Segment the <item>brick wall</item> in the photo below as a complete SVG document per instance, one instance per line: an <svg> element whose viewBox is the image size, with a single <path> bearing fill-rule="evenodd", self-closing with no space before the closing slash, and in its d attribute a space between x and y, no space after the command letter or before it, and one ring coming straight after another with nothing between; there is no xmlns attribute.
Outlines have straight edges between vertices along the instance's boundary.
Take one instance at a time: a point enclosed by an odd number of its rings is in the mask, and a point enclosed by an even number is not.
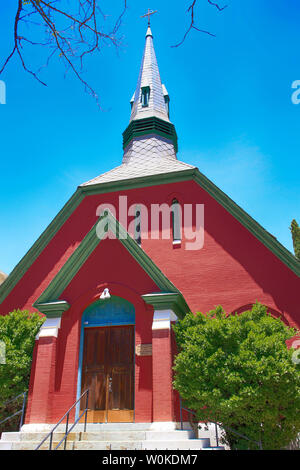
<svg viewBox="0 0 300 470"><path fill-rule="evenodd" d="M208 311L220 303L227 312L241 311L256 301L260 301L269 307L272 314L281 316L286 323L300 328L298 298L299 278L291 271L271 252L198 185L194 182L183 182L102 195L87 196L82 202L0 306L0 313L4 315L15 308L26 308L33 311L32 305L74 251L97 220L96 211L99 204L108 203L118 206L118 195L128 195L128 206L134 203L149 204L171 203L175 196L181 204L204 204L205 216L205 236L203 249L196 251L185 250L185 236L180 246L174 247L171 240L154 240L142 238L142 247L168 278L181 291L192 311ZM52 366L55 349L55 372L47 376L43 385L40 377L36 383L32 383L37 370L42 370L48 345L42 341L38 356L33 362L30 399L28 407L30 419L36 422L42 419L31 402L32 394L36 394L37 400L34 404L41 406L47 392L47 419L56 422L76 398L81 315L86 307L94 300L106 283L111 285L119 295L134 303L136 310L136 344L150 343L152 336L151 328L153 312L146 307L140 296L158 290L156 286L117 239L102 241L62 294L61 298L68 301L72 307L63 316L56 346L50 353ZM152 384L152 362L150 357L138 357L135 368L136 384L135 391L136 421L151 421L153 417L152 400L152 387L163 390L164 380L169 380L169 375L161 376L156 384ZM171 398L161 397L162 403L167 399L166 407L161 407L161 413L169 409L170 400L176 400L176 396ZM165 353L161 356L169 365L169 356ZM162 349L167 344L160 337ZM55 401L55 408L49 405Z"/></svg>

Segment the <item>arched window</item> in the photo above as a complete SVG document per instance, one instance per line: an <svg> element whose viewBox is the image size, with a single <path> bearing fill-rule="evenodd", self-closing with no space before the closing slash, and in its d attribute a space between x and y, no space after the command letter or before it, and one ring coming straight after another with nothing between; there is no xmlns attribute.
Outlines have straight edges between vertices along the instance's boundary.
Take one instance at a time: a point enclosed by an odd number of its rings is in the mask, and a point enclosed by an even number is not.
<svg viewBox="0 0 300 470"><path fill-rule="evenodd" d="M182 236L181 231L182 218L181 215L181 208L179 203L177 199L173 199L171 209L172 207L172 228L173 244L176 244L181 243Z"/></svg>
<svg viewBox="0 0 300 470"><path fill-rule="evenodd" d="M163 96L164 94L164 99L168 116L170 116L170 98L168 94L168 92L164 84L162 86Z"/></svg>
<svg viewBox="0 0 300 470"><path fill-rule="evenodd" d="M148 86L146 86L141 88L141 99L142 107L148 107L149 105L150 91L150 87Z"/></svg>
<svg viewBox="0 0 300 470"><path fill-rule="evenodd" d="M168 115L169 117L170 115L170 99L168 95L164 96L165 103Z"/></svg>
<svg viewBox="0 0 300 470"><path fill-rule="evenodd" d="M135 240L140 246L141 244L141 208L138 206L136 206L135 211Z"/></svg>

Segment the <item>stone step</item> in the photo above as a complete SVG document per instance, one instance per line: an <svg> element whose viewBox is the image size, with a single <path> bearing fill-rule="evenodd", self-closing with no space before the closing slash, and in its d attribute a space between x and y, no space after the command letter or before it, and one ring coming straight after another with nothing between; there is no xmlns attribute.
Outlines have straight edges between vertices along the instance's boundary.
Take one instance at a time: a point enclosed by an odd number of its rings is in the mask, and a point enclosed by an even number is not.
<svg viewBox="0 0 300 470"><path fill-rule="evenodd" d="M206 439L192 439L181 441L144 441L142 444L142 449L145 450L201 450L205 447L209 447L210 443L210 440L205 438Z"/></svg>
<svg viewBox="0 0 300 470"><path fill-rule="evenodd" d="M181 431L177 430L175 431L131 431L133 432L125 431L118 431L88 432L84 433L82 432L79 440L86 441L103 441L107 442L116 441L134 441L151 440L160 441L158 440L167 441L177 440L181 441L186 439L187 440L195 437L193 431Z"/></svg>
<svg viewBox="0 0 300 470"><path fill-rule="evenodd" d="M207 442L203 443L197 442L196 444L194 441L181 441L175 442L169 441L127 442L115 442L111 443L82 441L76 442L72 441L67 443L67 450L205 450L217 450L215 451L225 450L223 446L215 447L207 447ZM38 446L40 442L29 441L11 442L0 441L0 450L33 450ZM41 450L48 450L50 445L45 443L41 448ZM58 450L63 450L64 446L62 445ZM53 449L57 444L59 442L54 442Z"/></svg>
<svg viewBox="0 0 300 470"><path fill-rule="evenodd" d="M170 431L179 430L179 424L171 422L162 423L87 423L86 430L91 432L110 431ZM26 424L22 426L22 432L30 433L39 432L45 432L47 433L51 431L55 424ZM84 429L84 423L78 423L74 429L77 432L82 432ZM61 423L57 428L56 432L64 432L66 425ZM70 423L70 426L74 423ZM190 427L187 429L191 429Z"/></svg>
<svg viewBox="0 0 300 470"><path fill-rule="evenodd" d="M218 448L212 436L212 430L203 430L197 440L192 430L190 429L183 430L177 429L175 423L130 423L112 423L110 424L89 424L87 428L87 432L83 432L83 427L76 426L67 438L67 450L76 450L201 450L224 450L220 445ZM39 425L37 427L24 425L21 432L2 433L0 444L0 450L34 450L49 433L47 427ZM65 426L63 425L57 428L53 435L53 448L57 445L64 436ZM42 445L41 449L49 449L50 438ZM60 449L64 449L64 444L61 444ZM47 425L51 429L52 425Z"/></svg>
<svg viewBox="0 0 300 470"><path fill-rule="evenodd" d="M114 441L125 441L152 440L181 440L195 438L193 431L183 431L177 430L175 431L131 431L133 432L125 431L111 431L89 432L78 432L80 433L71 432L68 436L69 441L81 440L88 441L103 441L107 442ZM49 434L45 432L34 433L14 432L2 433L2 441L10 441L14 442L25 441L38 441L40 442ZM58 441L59 442L64 436L64 432L53 432L53 440Z"/></svg>
<svg viewBox="0 0 300 470"><path fill-rule="evenodd" d="M3 441L3 443L0 439L0 451L3 450L11 450L12 446L12 442L7 441L9 442L7 442Z"/></svg>
<svg viewBox="0 0 300 470"><path fill-rule="evenodd" d="M24 440L26 441L16 441L12 442L6 441L0 442L0 446L0 450L35 450L38 445L39 445L41 441L28 441ZM73 450L74 445L74 441L69 441L71 442L67 442L66 450ZM40 450L48 450L49 448L49 441L47 441L41 446ZM53 449L58 445L59 441L53 441L52 445L52 449ZM58 450L64 450L64 444L62 443ZM4 449L1 445L2 444L4 444Z"/></svg>
<svg viewBox="0 0 300 470"><path fill-rule="evenodd" d="M0 442L5 441L19 442L20 441L29 441L40 442L50 433L44 432L35 433L19 432L3 432L1 438ZM68 436L68 441L80 440L81 433L75 433L71 432ZM63 432L53 432L53 440L58 442L64 437L65 433Z"/></svg>
<svg viewBox="0 0 300 470"><path fill-rule="evenodd" d="M166 441L161 440L153 441L155 440L131 441L114 441L110 442L96 441L79 441L74 442L74 450L200 450L205 447L205 448L209 447L209 439L187 439L175 441L173 440Z"/></svg>

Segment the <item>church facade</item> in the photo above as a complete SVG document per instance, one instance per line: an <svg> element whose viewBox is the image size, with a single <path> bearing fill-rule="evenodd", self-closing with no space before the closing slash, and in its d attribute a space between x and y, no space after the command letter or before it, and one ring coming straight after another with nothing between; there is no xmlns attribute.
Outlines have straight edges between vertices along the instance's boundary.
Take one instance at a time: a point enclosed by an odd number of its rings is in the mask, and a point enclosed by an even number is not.
<svg viewBox="0 0 300 470"><path fill-rule="evenodd" d="M150 26L146 34L146 43L136 90L131 101L130 123L123 134L123 160L120 166L79 186L75 193L0 287L0 313L4 315L17 308L41 312L46 319L36 339L29 388L26 423L39 425L56 423L81 395L89 389L88 421L93 423L116 422L155 423L176 423L179 419L179 397L172 387L172 363L177 350L171 324L189 312L206 312L221 304L228 313L243 312L258 301L267 306L269 312L291 326L300 328L299 293L299 263L295 257L195 167L177 159L177 134L169 115L170 100L166 87L161 83ZM74 420L85 405L80 400L73 414Z"/></svg>

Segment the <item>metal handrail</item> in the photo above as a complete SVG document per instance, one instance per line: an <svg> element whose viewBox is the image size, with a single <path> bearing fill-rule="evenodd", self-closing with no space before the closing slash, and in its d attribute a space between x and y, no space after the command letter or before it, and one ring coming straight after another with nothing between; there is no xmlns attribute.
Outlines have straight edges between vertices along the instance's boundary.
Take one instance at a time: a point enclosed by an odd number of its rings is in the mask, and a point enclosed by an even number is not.
<svg viewBox="0 0 300 470"><path fill-rule="evenodd" d="M25 391L12 399L8 401L2 405L0 405L4 407L16 400L22 396L23 396L22 408L16 412L4 419L5 420L0 421L0 425L18 415L21 414L21 416L19 426L19 431L21 431L21 428L23 425L25 413L26 401L27 391Z"/></svg>
<svg viewBox="0 0 300 470"><path fill-rule="evenodd" d="M88 403L89 393L89 389L87 389L76 401L52 429L49 433L34 450L38 450L50 436L49 450L52 450L53 434L61 422L66 418L66 428L64 436L61 440L53 450L57 450L64 441L64 450L66 450L67 438L69 434L79 421L85 413L84 432L86 432L87 420ZM73 425L69 429L69 415L72 410L77 404L86 394L86 405L84 411L80 415L75 421Z"/></svg>
<svg viewBox="0 0 300 470"><path fill-rule="evenodd" d="M209 420L205 420L205 423L211 423L215 425L215 429L217 446L218 447L219 440L218 433L218 426L236 435L237 436L242 438L250 442L254 443L258 446L260 450L263 450L262 444L262 440L258 441L251 439L244 435L234 430L228 426L220 423ZM184 410L196 416L195 412L189 409L182 406L182 401L180 397L180 411L181 429L182 431L183 427L182 410Z"/></svg>

